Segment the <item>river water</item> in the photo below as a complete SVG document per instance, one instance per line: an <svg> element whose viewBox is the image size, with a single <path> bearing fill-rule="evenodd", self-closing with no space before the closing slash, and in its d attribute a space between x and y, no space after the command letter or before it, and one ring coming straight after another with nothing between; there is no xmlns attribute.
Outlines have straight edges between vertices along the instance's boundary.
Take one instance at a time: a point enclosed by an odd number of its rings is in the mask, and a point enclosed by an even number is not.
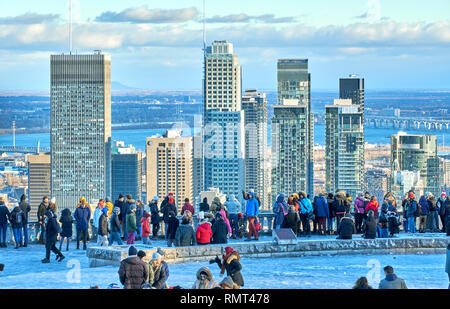
<svg viewBox="0 0 450 309"><path fill-rule="evenodd" d="M131 144L139 150L145 151L146 138L158 134L163 134L166 129L132 129L128 130L112 130L112 140L116 140L125 141L126 144ZM399 133L399 130L388 129L384 128L366 128L365 133L365 141L371 144L390 144L390 135ZM37 146L38 141L40 141L40 147L50 147L50 133L37 133L35 134L22 134L16 135L16 146L28 146L26 147ZM445 144L450 143L450 132L416 131L411 131L401 130L401 131L412 134L434 134L438 135L438 142L441 146L445 138ZM325 145L325 126L317 123L315 126L314 138L316 144ZM0 135L0 145L13 145L13 135ZM270 144L270 133L269 135L269 146Z"/></svg>

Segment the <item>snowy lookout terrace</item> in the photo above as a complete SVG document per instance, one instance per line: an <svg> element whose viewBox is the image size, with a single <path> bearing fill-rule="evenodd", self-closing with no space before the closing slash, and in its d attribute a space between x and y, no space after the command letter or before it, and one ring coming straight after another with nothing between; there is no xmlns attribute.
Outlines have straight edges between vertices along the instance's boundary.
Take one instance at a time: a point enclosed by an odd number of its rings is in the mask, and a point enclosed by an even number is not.
<svg viewBox="0 0 450 309"><path fill-rule="evenodd" d="M178 263L209 260L222 255L222 248L230 246L239 252L242 257L268 258L281 257L292 257L355 254L409 254L413 253L436 254L444 254L450 240L445 234L431 234L424 236L402 236L398 238L389 238L369 239L355 238L351 240L339 240L329 237L322 237L310 239L297 239L286 241L279 241L274 237L264 236L258 241L247 242L243 241L232 241L227 244L214 244L203 246L171 247L162 247L166 253L165 260L169 263ZM91 247L87 249L87 255L90 267L98 267L110 265L120 266L120 261L128 257L128 246L98 247ZM148 246L136 244L136 248L145 252L148 257L157 250L158 245Z"/></svg>

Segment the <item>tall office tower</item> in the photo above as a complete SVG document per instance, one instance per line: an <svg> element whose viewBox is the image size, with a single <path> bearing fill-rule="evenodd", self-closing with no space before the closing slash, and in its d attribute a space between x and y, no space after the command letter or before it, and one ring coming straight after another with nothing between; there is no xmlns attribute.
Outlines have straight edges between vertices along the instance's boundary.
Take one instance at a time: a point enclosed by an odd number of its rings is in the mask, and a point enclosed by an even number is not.
<svg viewBox="0 0 450 309"><path fill-rule="evenodd" d="M364 78L359 78L355 75L350 75L349 78L341 78L339 88L339 99L351 99L353 104L359 106L359 111L364 112L365 97L364 86Z"/></svg>
<svg viewBox="0 0 450 309"><path fill-rule="evenodd" d="M167 130L166 134L162 137L153 137L147 138L146 151L147 165L146 170L147 178L147 199L149 200L157 195L161 200L170 193L174 194L177 208L180 210L184 203L184 199L189 198L192 202L193 194L192 163L193 141L191 137L182 137L180 130Z"/></svg>
<svg viewBox="0 0 450 309"><path fill-rule="evenodd" d="M306 142L308 138L307 121L308 115L306 106L299 106L295 100L291 105L285 101L285 105L274 106L274 117L272 118L271 137L271 153L272 157L271 178L272 203L276 200L276 196L281 193L287 195L298 192L301 190L305 190L308 177L308 161L305 155L308 150L308 146Z"/></svg>
<svg viewBox="0 0 450 309"><path fill-rule="evenodd" d="M383 201L385 195L389 192L391 192L390 180L390 176L386 172L384 169L377 168L373 168L366 171L365 175L365 179L364 192L370 192L370 194L376 196L378 201Z"/></svg>
<svg viewBox="0 0 450 309"><path fill-rule="evenodd" d="M364 145L363 116L357 105L352 104L352 99L340 99L334 101L334 105L327 105L325 108L325 127L326 149L325 153L326 169L326 183L325 187L327 192L335 192L339 189L349 194L355 199L357 194L363 192L364 186Z"/></svg>
<svg viewBox="0 0 450 309"><path fill-rule="evenodd" d="M415 135L399 134L391 136L391 175L393 175L397 172L406 171L419 172L422 180L425 191L433 193L435 196L440 194L440 189L439 185L441 181L439 177L442 177L439 172L439 160L437 154L437 135Z"/></svg>
<svg viewBox="0 0 450 309"><path fill-rule="evenodd" d="M238 56L233 53L233 45L225 41L214 41L212 46L208 47L205 54L204 77L204 94L203 118L204 128L203 132L204 180L203 184L204 188L216 188L225 194L234 194L237 198L241 196L240 192L244 187L245 168L244 135L244 112L241 108L241 68L238 63Z"/></svg>
<svg viewBox="0 0 450 309"><path fill-rule="evenodd" d="M288 194L302 190L306 191L310 196L314 194L313 180L314 176L313 164L314 160L313 150L314 144L314 118L311 108L311 77L308 71L308 59L279 59L277 66L278 90L278 105L274 111L275 114L272 123L272 199L275 199L276 195L280 193ZM288 131L302 139L293 139L290 137L283 137ZM281 181L289 175L300 177L293 180L286 179L286 181ZM274 138L279 134L279 144L274 146ZM274 119L276 124L280 120L280 128L274 127L273 124ZM282 151L287 157L284 159L277 151ZM287 167L301 168L303 170L291 170ZM291 149L295 153L288 153L286 149ZM282 171L289 174L278 174ZM288 127L291 125L295 127Z"/></svg>
<svg viewBox="0 0 450 309"><path fill-rule="evenodd" d="M109 55L102 54L100 50L88 55L51 55L51 196L56 198L56 203L60 209L68 208L73 210L81 197L85 197L88 203L94 203L98 200L110 194L111 186L110 154L111 146L111 60Z"/></svg>
<svg viewBox="0 0 450 309"><path fill-rule="evenodd" d="M27 155L26 159L28 167L28 196L31 209L32 218L36 218L38 208L44 196L48 196L50 200L51 189L50 180L51 180L50 165L51 158L49 153L41 153L34 155Z"/></svg>
<svg viewBox="0 0 450 309"><path fill-rule="evenodd" d="M262 205L260 205L262 210L269 210L270 206L270 200L268 200L267 189L270 185L269 178L267 157L267 145L268 141L267 134L267 102L266 95L258 93L257 89L247 89L242 99L242 107L244 111L245 119L245 187L247 190L254 189L259 195Z"/></svg>
<svg viewBox="0 0 450 309"><path fill-rule="evenodd" d="M125 147L124 141L113 141L111 156L112 192L111 201L117 200L120 193L124 195L129 194L136 200L142 200L142 152L138 152L132 145Z"/></svg>

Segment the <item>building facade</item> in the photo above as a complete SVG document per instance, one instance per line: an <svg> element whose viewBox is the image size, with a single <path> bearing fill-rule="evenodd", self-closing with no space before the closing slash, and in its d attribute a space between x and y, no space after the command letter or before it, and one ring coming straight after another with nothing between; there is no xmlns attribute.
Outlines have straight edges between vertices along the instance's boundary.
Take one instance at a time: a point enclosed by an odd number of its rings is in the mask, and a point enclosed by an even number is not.
<svg viewBox="0 0 450 309"><path fill-rule="evenodd" d="M350 78L341 78L339 82L339 99L351 99L353 104L358 106L360 111L364 113L365 97L364 82L364 78L359 78L355 75L350 75Z"/></svg>
<svg viewBox="0 0 450 309"><path fill-rule="evenodd" d="M51 55L51 62L51 196L56 198L56 203L60 209L68 208L73 210L81 197L85 197L88 203L94 203L100 199L105 197L111 193L111 152L111 61L110 56L97 51L93 54L87 55Z"/></svg>
<svg viewBox="0 0 450 309"><path fill-rule="evenodd" d="M271 154L272 158L271 179L272 203L276 200L276 196L281 193L287 195L298 192L307 188L308 171L308 162L307 158L304 154L308 151L308 146L307 142L308 138L307 119L308 118L307 107L294 104L292 105L286 105L274 106L274 117L272 118L271 139Z"/></svg>
<svg viewBox="0 0 450 309"><path fill-rule="evenodd" d="M390 162L393 176L395 172L404 171L419 172L425 191L433 193L435 196L439 196L441 188L440 189L441 177L442 177L439 172L439 160L437 154L437 135L414 135L400 134L391 136L391 158Z"/></svg>
<svg viewBox="0 0 450 309"><path fill-rule="evenodd" d="M333 105L327 105L325 108L325 136L326 148L325 152L326 172L326 182L325 187L327 192L334 192L341 190L349 194L355 199L358 193L362 193L364 188L364 145L363 116L358 106L353 104L351 99L340 99L335 101Z"/></svg>
<svg viewBox="0 0 450 309"><path fill-rule="evenodd" d="M244 113L241 107L241 68L238 62L238 56L233 51L233 45L226 41L214 41L212 46L208 47L205 54L204 75L204 94L202 143L203 167L204 178L202 183L203 187L202 191L209 188L216 188L225 194L233 194L238 198L245 184L245 179L244 122Z"/></svg>
<svg viewBox="0 0 450 309"><path fill-rule="evenodd" d="M242 98L242 107L244 111L245 123L245 186L246 190L253 190L258 193L261 203L260 210L269 210L270 204L270 200L268 200L268 193L270 185L267 148L268 139L267 122L268 124L267 107L267 102L266 95L260 93L255 89L247 89Z"/></svg>
<svg viewBox="0 0 450 309"><path fill-rule="evenodd" d="M27 155L26 159L28 167L28 193L29 203L31 207L31 217L36 219L38 208L44 196L51 198L51 157L49 153L40 153L35 155Z"/></svg>
<svg viewBox="0 0 450 309"><path fill-rule="evenodd" d="M283 124L279 129L272 126L272 131L276 134L278 129L284 130L283 134L290 130L293 134L302 134L302 140L296 141L290 140L296 144L294 148L304 149L289 156L293 156L288 160L273 161L281 157L275 153L275 149L288 149L294 147L285 143L290 139L279 138L279 144L274 148L272 145L272 163L275 167L275 171L279 170L288 171L288 167L285 164L304 168L304 171L290 171L291 174L299 176L305 172L305 176L295 180L297 186L293 192L297 192L302 189L312 196L314 195L314 156L313 152L314 142L314 116L311 110L311 76L308 70L308 59L279 59L277 65L278 95L278 106L289 105L289 108L285 109L281 108L277 110L278 115L274 115L273 122L279 116ZM291 185L284 186L280 184L280 179L288 176L274 173L272 168L272 189L278 189L272 192L272 199L273 201L278 193L287 193L291 189ZM299 126L297 127L289 128L285 127L290 124ZM286 118L288 115L293 117L290 121ZM296 109L296 105L302 107ZM295 163L291 160L299 161ZM287 156L286 150L283 150ZM285 190L280 192L277 190Z"/></svg>
<svg viewBox="0 0 450 309"><path fill-rule="evenodd" d="M124 142L114 141L111 154L112 196L112 201L118 199L119 194L125 195L129 194L136 200L142 200L142 153L135 150L135 149L131 144L126 148Z"/></svg>
<svg viewBox="0 0 450 309"><path fill-rule="evenodd" d="M147 199L150 200L154 196L158 196L161 200L170 193L174 193L176 205L180 210L183 205L185 197L193 201L193 179L192 166L193 144L192 137L182 137L180 131L176 130L168 130L163 137L151 137L146 139L146 159Z"/></svg>

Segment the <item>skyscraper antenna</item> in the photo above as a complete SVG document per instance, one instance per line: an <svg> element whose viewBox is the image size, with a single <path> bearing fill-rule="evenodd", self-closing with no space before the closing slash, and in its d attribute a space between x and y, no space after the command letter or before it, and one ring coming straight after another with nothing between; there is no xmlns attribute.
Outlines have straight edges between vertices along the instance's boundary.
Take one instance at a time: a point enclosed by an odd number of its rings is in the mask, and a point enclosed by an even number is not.
<svg viewBox="0 0 450 309"><path fill-rule="evenodd" d="M69 0L69 49L71 55L72 53L72 0Z"/></svg>
<svg viewBox="0 0 450 309"><path fill-rule="evenodd" d="M206 55L206 0L203 0L203 50Z"/></svg>

